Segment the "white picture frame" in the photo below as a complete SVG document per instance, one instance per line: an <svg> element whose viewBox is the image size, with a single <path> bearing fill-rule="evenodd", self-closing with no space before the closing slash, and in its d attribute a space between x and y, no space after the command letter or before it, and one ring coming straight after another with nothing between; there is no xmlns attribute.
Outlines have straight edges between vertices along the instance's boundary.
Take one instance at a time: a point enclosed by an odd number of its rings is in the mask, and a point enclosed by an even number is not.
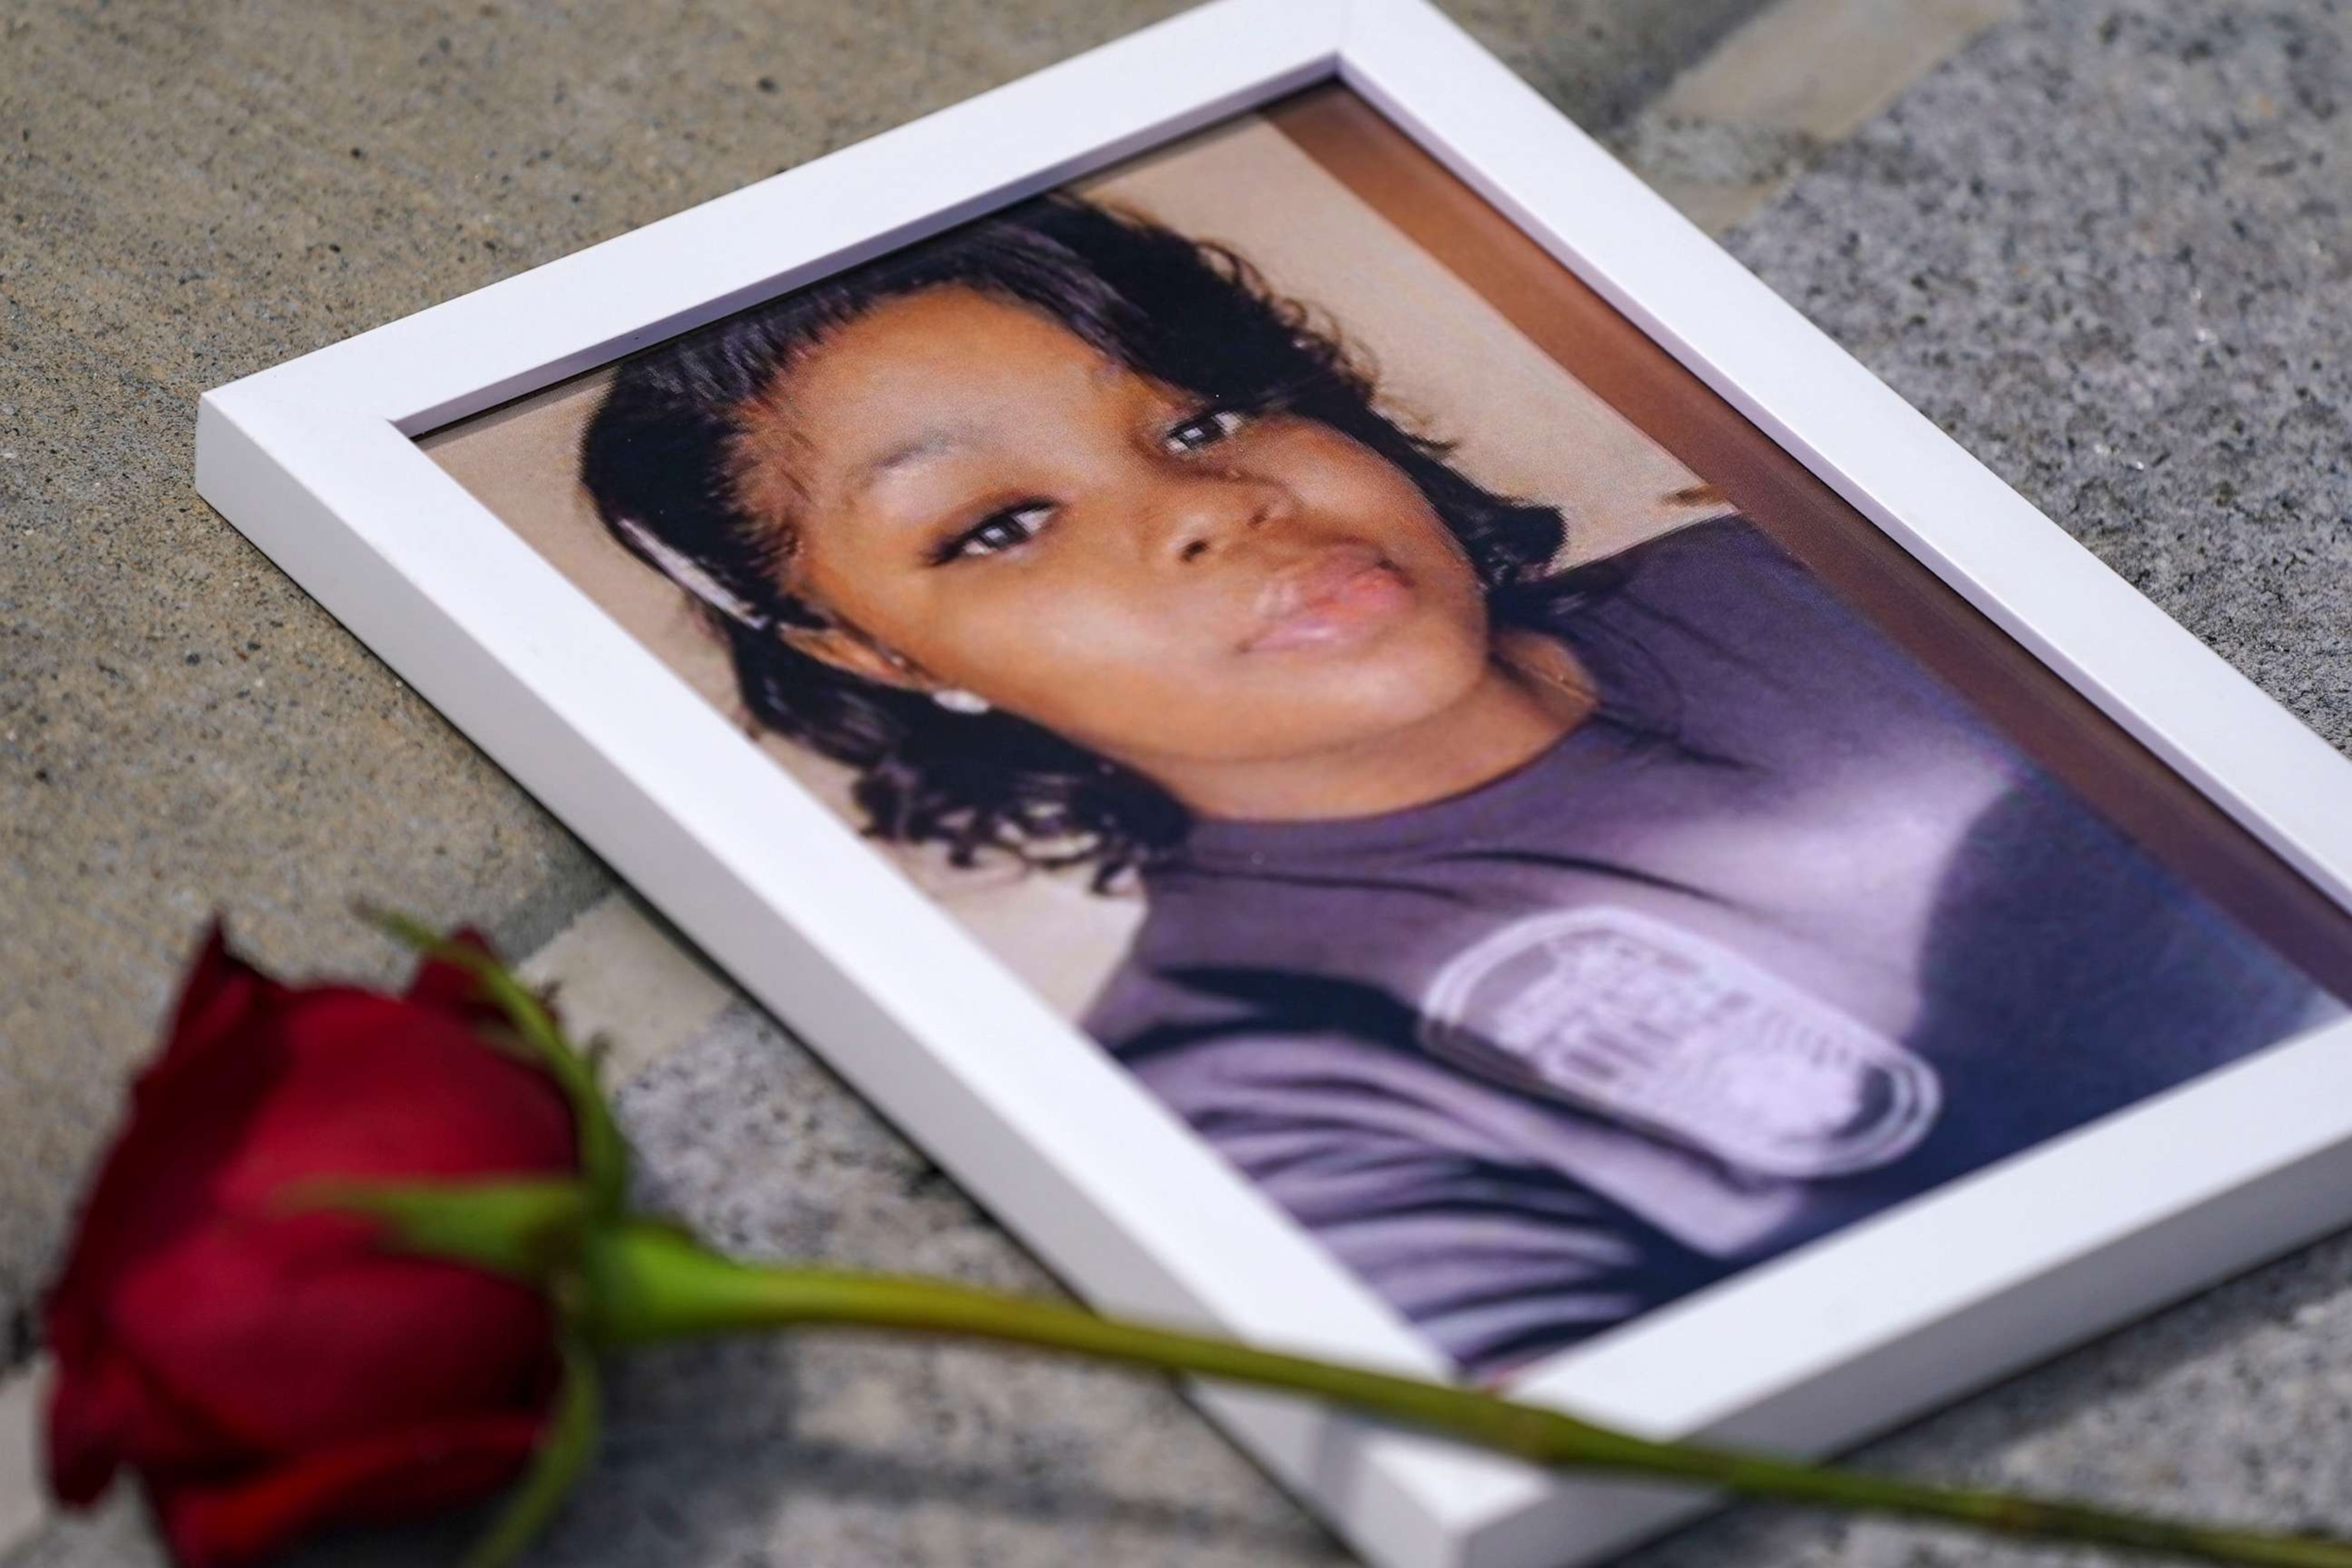
<svg viewBox="0 0 2352 1568"><path fill-rule="evenodd" d="M206 394L198 411L196 488L1097 1305L1325 1355L1436 1374L1437 1354L840 819L791 784L730 725L422 452L414 437L853 263L1330 78L1359 93L1927 568L2337 904L2352 908L2352 765L2157 609L1813 327L1423 0L1222 0L824 159ZM1813 1454L1833 1449L2352 1219L2352 1023L2253 1056L1645 1317L1548 1363L1515 1391L1622 1428ZM1211 1414L1373 1562L1390 1568L1527 1568L1594 1561L1705 1506L1690 1494L1608 1481L1570 1481L1266 1397L1203 1391Z"/></svg>

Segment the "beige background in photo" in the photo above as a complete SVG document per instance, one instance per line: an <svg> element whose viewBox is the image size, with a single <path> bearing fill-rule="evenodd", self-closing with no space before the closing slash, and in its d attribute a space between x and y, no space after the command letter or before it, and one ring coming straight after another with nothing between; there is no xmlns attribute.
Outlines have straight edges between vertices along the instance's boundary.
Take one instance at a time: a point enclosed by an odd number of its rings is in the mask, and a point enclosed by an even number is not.
<svg viewBox="0 0 2352 1568"><path fill-rule="evenodd" d="M1251 115L1080 184L1085 193L1232 247L1258 266L1276 290L1310 303L1377 367L1383 400L1422 430L1458 442L1457 463L1492 488L1559 504L1572 522L1571 559L1605 555L1719 508L1676 498L1699 480L1563 371L1500 315L1265 121ZM425 437L421 445L467 489L718 708L743 721L724 653L701 627L684 595L610 542L575 477L577 441L606 384L601 371ZM1092 896L1079 878L1024 875L1010 867L957 872L933 852L882 849L1060 1010L1075 1016L1115 964L1142 911L1138 899ZM852 820L845 769L769 738L759 742L789 773Z"/></svg>

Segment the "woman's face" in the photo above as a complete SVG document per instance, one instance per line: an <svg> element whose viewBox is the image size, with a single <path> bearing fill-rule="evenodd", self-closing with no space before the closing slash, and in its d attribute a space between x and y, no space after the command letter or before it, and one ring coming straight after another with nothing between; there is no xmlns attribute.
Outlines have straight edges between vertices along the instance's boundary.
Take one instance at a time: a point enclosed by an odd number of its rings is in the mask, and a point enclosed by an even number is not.
<svg viewBox="0 0 2352 1568"><path fill-rule="evenodd" d="M1394 465L1326 426L1297 416L1226 412L1134 374L1044 316L964 288L943 288L888 301L831 335L745 410L738 479L747 506L791 529L790 585L905 660L911 670L848 636L822 633L814 651L866 675L908 685L960 687L1152 776L1179 794L1200 771L1281 763L1371 746L1462 701L1486 669L1488 624L1474 569L1423 496Z"/></svg>

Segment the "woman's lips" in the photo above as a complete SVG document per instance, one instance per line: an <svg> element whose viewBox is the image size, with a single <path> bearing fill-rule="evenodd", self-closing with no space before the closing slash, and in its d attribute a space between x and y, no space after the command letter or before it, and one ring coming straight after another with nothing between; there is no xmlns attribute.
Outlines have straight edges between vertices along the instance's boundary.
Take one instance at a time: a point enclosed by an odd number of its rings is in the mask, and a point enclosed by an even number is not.
<svg viewBox="0 0 2352 1568"><path fill-rule="evenodd" d="M1412 591L1402 574L1371 546L1356 543L1330 546L1278 573L1261 589L1255 607L1258 628L1241 647L1244 653L1342 646L1366 637L1411 603Z"/></svg>

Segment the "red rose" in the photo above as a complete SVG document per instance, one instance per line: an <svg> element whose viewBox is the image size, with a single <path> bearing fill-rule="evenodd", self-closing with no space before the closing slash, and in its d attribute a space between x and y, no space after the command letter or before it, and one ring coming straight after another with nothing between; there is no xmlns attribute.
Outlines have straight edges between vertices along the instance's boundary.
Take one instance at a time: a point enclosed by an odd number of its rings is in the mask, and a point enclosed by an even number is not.
<svg viewBox="0 0 2352 1568"><path fill-rule="evenodd" d="M478 1268L382 1248L373 1219L286 1202L291 1185L335 1176L393 1182L569 1174L577 1165L573 1114L549 1076L481 1037L490 1015L471 1004L474 981L454 966L427 964L404 999L342 986L284 987L231 955L216 925L186 979L165 1047L135 1084L127 1124L101 1167L46 1312L58 1377L49 1414L50 1485L63 1502L89 1503L123 1466L139 1474L175 1558L188 1568L253 1563L327 1522L390 1520L467 1501L504 1487L526 1465L560 1380L553 1321L541 1293Z"/></svg>

